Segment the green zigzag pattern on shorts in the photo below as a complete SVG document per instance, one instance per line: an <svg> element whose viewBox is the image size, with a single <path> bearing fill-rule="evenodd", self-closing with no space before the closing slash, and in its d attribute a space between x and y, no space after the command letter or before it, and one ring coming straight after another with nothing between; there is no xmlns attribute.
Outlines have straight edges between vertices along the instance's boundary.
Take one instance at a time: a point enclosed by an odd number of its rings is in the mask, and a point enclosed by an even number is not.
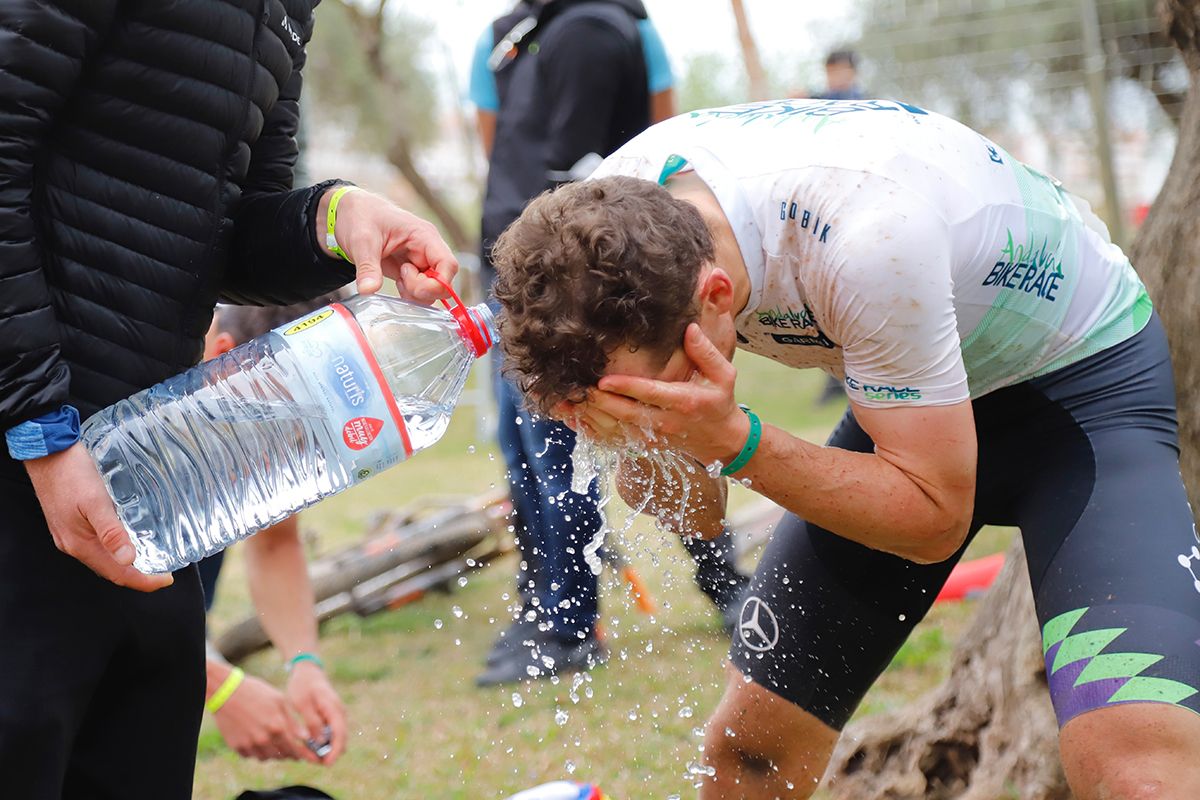
<svg viewBox="0 0 1200 800"><path fill-rule="evenodd" d="M1113 690L1104 704L1139 701L1177 704L1200 692L1197 688L1178 681L1140 675L1165 657L1154 653L1102 652L1127 629L1123 628L1108 628L1070 633L1089 608L1081 608L1062 614L1047 622L1043 629L1043 650L1052 693L1057 704L1070 702L1072 698L1061 696L1086 685L1104 683ZM1070 676L1077 671L1072 681Z"/></svg>

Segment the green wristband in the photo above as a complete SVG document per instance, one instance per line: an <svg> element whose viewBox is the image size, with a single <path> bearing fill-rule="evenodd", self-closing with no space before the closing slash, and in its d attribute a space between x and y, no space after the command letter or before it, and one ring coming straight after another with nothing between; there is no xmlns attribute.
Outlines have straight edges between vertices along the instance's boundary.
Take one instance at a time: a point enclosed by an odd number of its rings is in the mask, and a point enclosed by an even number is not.
<svg viewBox="0 0 1200 800"><path fill-rule="evenodd" d="M307 652L302 652L295 655L286 662L285 667L285 671L289 673L300 663L307 661L313 663L319 668L324 670L324 663L317 655Z"/></svg>
<svg viewBox="0 0 1200 800"><path fill-rule="evenodd" d="M211 714L216 714L224 705L241 685L245 677L242 669L234 667L222 684L205 703L206 710Z"/></svg>
<svg viewBox="0 0 1200 800"><path fill-rule="evenodd" d="M346 185L337 189L330 198L326 218L326 245L332 253L349 262L351 260L338 244L335 234L337 210L341 200L345 194L360 189L356 186Z"/></svg>
<svg viewBox="0 0 1200 800"><path fill-rule="evenodd" d="M750 422L750 430L747 440L738 454L732 462L720 470L720 475L728 477L745 467L756 451L760 443L762 431L762 424L760 419L747 405L739 405L740 409L746 414Z"/></svg>

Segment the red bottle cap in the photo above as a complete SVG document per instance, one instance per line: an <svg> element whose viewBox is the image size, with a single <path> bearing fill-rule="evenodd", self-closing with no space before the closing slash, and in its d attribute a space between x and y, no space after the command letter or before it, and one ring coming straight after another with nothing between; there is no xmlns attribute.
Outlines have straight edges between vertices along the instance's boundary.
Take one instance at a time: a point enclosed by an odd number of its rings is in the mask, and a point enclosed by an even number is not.
<svg viewBox="0 0 1200 800"><path fill-rule="evenodd" d="M422 275L433 279L443 286L456 304L452 305L446 300L441 301L457 322L461 330L471 344L475 357L481 357L490 349L494 342L487 327L474 317L457 294L450 283L437 273L433 268L422 273Z"/></svg>

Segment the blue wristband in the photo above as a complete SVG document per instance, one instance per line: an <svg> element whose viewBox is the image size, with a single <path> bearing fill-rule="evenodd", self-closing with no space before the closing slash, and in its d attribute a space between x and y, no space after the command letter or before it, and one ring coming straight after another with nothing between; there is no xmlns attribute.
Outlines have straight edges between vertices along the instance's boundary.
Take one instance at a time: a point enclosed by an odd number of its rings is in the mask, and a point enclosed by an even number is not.
<svg viewBox="0 0 1200 800"><path fill-rule="evenodd" d="M39 458L68 449L80 440L80 420L78 411L70 405L64 405L59 409L22 423L6 431L5 438L10 456L17 460L27 460Z"/></svg>

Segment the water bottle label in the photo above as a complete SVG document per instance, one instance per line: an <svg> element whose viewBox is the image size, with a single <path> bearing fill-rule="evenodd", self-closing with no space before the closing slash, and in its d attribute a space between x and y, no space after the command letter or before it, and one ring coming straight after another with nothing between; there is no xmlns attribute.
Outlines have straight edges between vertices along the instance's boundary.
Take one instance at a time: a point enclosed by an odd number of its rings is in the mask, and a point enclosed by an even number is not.
<svg viewBox="0 0 1200 800"><path fill-rule="evenodd" d="M318 310L301 320L275 329L308 379L332 429L339 433L337 458L356 483L405 459L412 454L412 447L403 418L373 354L358 324L351 313L339 303Z"/></svg>

